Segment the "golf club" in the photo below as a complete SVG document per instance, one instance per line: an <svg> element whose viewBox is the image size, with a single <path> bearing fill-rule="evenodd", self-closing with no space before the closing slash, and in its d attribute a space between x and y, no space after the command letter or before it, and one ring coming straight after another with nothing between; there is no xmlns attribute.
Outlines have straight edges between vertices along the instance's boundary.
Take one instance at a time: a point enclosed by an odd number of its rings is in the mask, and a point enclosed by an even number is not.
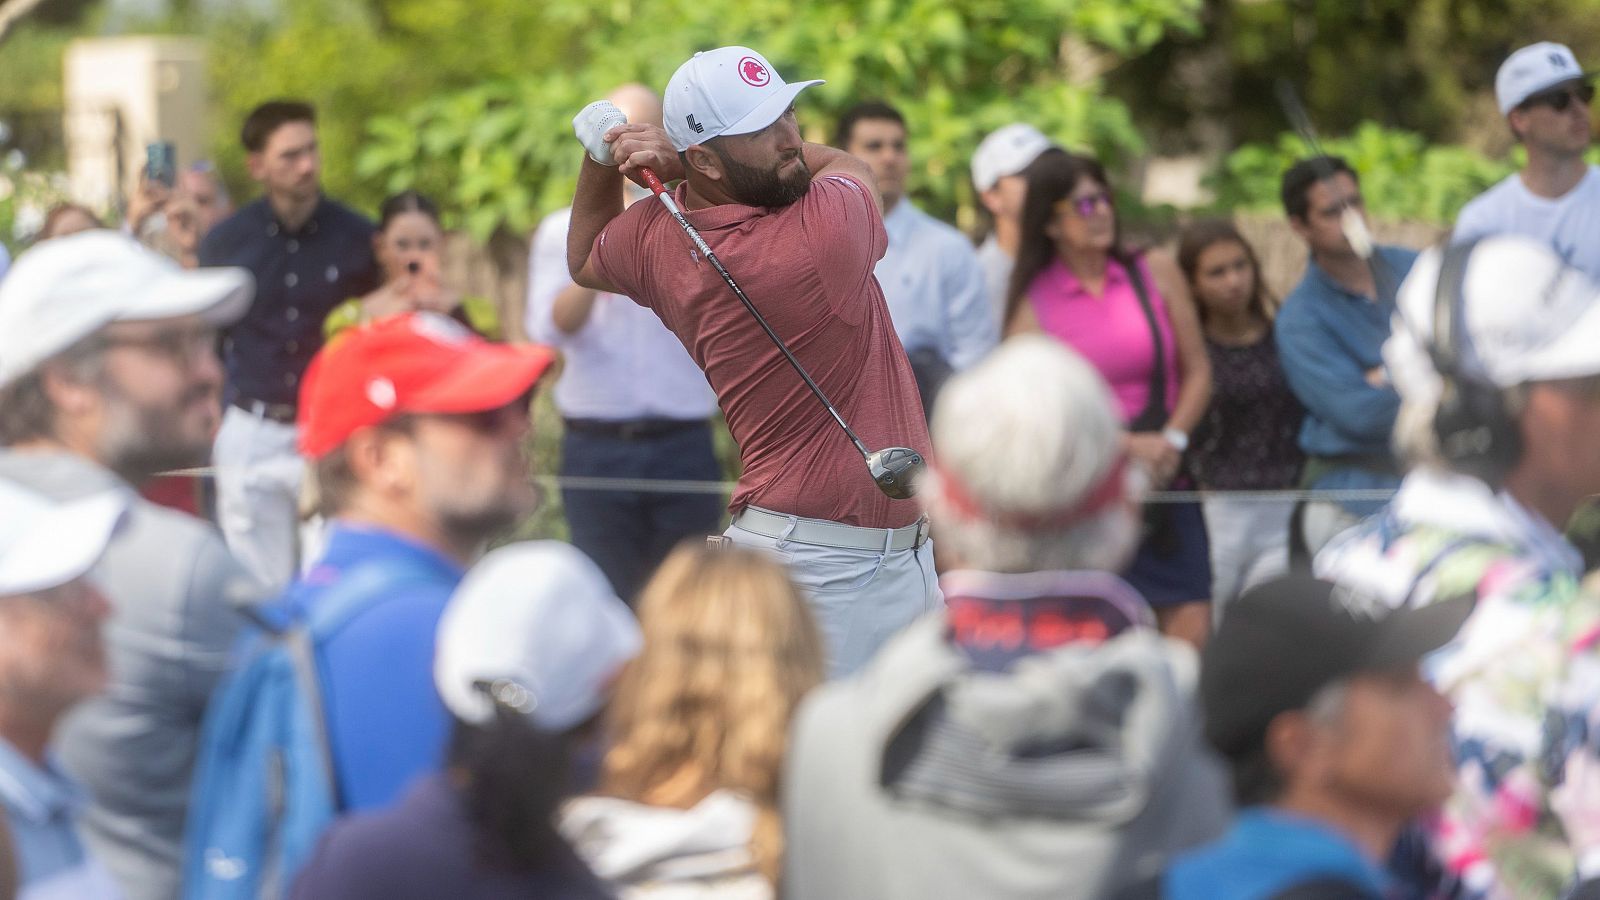
<svg viewBox="0 0 1600 900"><path fill-rule="evenodd" d="M1398 279L1385 260L1375 252L1376 243L1363 217L1354 205L1345 200L1342 204L1340 222L1342 232L1356 254L1366 262L1373 275L1375 287L1380 296L1393 296L1398 287ZM1292 84L1287 79L1279 78L1275 85L1279 103L1290 123L1319 165L1319 180L1330 181L1337 175L1326 162L1328 154L1323 150L1314 127Z"/></svg>
<svg viewBox="0 0 1600 900"><path fill-rule="evenodd" d="M908 447L888 447L872 452L857 435L779 336L761 314L723 265L695 227L688 221L656 174L648 168L643 168L640 173L647 185L689 237L702 256L710 263L845 433L867 463L871 477L883 493L894 499L909 499L914 495L914 477L924 468L924 461L920 453Z"/></svg>

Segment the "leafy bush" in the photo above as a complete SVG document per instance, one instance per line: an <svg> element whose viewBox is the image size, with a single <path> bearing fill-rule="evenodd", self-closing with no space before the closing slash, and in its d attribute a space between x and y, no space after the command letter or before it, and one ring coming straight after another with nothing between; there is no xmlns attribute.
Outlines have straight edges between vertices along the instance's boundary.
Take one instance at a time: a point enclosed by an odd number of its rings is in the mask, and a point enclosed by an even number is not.
<svg viewBox="0 0 1600 900"><path fill-rule="evenodd" d="M1342 157L1361 175L1363 196L1370 214L1379 219L1422 221L1439 225L1451 223L1464 204L1520 166L1520 156L1497 162L1460 146L1430 145L1417 133L1364 122L1350 136L1325 140L1323 150ZM1249 144L1228 155L1210 182L1221 209L1273 210L1280 209L1279 188L1282 174L1297 160L1312 154L1309 147L1297 134L1285 133L1273 144Z"/></svg>
<svg viewBox="0 0 1600 900"><path fill-rule="evenodd" d="M787 76L827 78L800 106L802 127L810 140L827 141L835 116L860 99L883 98L900 107L911 127L912 193L943 216L973 205L966 161L985 132L1013 120L1030 120L1068 145L1095 149L1113 163L1141 151L1143 144L1125 105L1099 95L1092 77L1070 82L1062 61L1062 34L1076 34L1107 53L1133 54L1150 45L1170 28L1194 29L1199 0L902 0L823 0L798 6L776 0L674 0L649 4L593 4L586 0L550 0L539 7L546 33L565 35L563 50L551 59L530 58L532 71L435 96L400 112L372 117L356 170L358 180L377 193L411 187L433 192L480 240L500 226L523 233L543 214L569 202L581 151L570 136L570 117L587 101L630 79L661 87L677 65L694 51L737 41L756 46Z"/></svg>

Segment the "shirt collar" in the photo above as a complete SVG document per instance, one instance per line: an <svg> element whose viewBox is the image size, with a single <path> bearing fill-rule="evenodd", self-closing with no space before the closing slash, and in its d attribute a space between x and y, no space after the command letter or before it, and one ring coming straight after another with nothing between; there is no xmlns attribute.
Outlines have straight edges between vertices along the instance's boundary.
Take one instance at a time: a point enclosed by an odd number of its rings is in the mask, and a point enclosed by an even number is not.
<svg viewBox="0 0 1600 900"><path fill-rule="evenodd" d="M1155 622L1147 604L1131 586L1113 574L1090 571L1053 571L1012 574L961 570L946 573L939 581L946 598L952 637L977 667L999 672L1023 656L1050 650L1065 643L1092 643L1109 639L1131 627L1155 627Z"/></svg>
<svg viewBox="0 0 1600 900"><path fill-rule="evenodd" d="M1077 276L1060 258L1056 258L1040 277L1047 277L1057 282L1059 289L1066 293L1091 296ZM1125 268L1116 258L1108 258L1106 266L1105 279L1102 291L1102 297L1113 289L1128 284L1129 278Z"/></svg>
<svg viewBox="0 0 1600 900"><path fill-rule="evenodd" d="M298 231L290 231L278 218L268 198L263 196L259 200L262 226L269 237L275 237L281 235L302 239L315 234L322 228L322 221L329 202L325 195L319 195L318 202L311 215Z"/></svg>
<svg viewBox="0 0 1600 900"><path fill-rule="evenodd" d="M304 577L307 582L336 579L341 572L353 564L383 557L408 558L435 568L441 573L459 580L465 574L465 568L442 551L415 539L377 526L336 520L330 525L326 551L321 559Z"/></svg>
<svg viewBox="0 0 1600 900"><path fill-rule="evenodd" d="M1325 822L1285 810L1269 807L1252 807L1238 813L1231 839L1251 848L1257 853L1304 861L1310 856L1308 844L1324 852L1315 854L1327 862L1339 861L1342 875L1364 875L1365 886L1382 894L1386 892L1390 879L1386 872L1362 850L1360 846L1345 833Z"/></svg>
<svg viewBox="0 0 1600 900"><path fill-rule="evenodd" d="M1550 522L1521 504L1505 490L1495 492L1479 479L1430 467L1416 468L1406 476L1394 499L1394 515L1403 523L1419 523L1518 547L1532 556L1546 570L1581 574L1583 567L1582 556Z"/></svg>
<svg viewBox="0 0 1600 900"><path fill-rule="evenodd" d="M34 822L46 822L69 816L84 806L86 799L81 789L61 773L52 763L48 762L42 767L25 757L7 741L0 739L0 793L9 808Z"/></svg>
<svg viewBox="0 0 1600 900"><path fill-rule="evenodd" d="M889 236L891 244L904 241L914 226L919 215L920 211L916 209L908 197L902 197L884 218L885 229Z"/></svg>

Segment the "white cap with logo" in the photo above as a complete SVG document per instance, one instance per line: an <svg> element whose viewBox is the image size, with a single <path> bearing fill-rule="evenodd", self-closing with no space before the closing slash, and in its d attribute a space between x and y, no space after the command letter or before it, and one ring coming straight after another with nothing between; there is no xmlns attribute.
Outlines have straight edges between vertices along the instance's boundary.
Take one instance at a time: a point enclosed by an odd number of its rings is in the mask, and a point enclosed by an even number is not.
<svg viewBox="0 0 1600 900"><path fill-rule="evenodd" d="M1519 49L1506 59L1497 72L1495 83L1496 97L1501 114L1505 115L1533 95L1561 83L1583 78L1584 74L1573 53L1567 46L1552 42L1540 42Z"/></svg>
<svg viewBox="0 0 1600 900"><path fill-rule="evenodd" d="M571 545L552 540L511 544L489 553L474 566L457 588L438 624L434 670L436 686L447 708L459 719L478 726L492 720L497 704L524 713L540 729L562 732L584 722L603 708L609 681L642 648L642 635L633 614L613 592L606 577L588 557Z"/></svg>
<svg viewBox="0 0 1600 900"><path fill-rule="evenodd" d="M207 268L188 271L119 232L94 230L48 240L20 255L0 286L0 387L35 369L39 364L113 322L155 320L198 314L215 325L227 325L245 313L254 294L253 276L243 268Z"/></svg>
<svg viewBox="0 0 1600 900"><path fill-rule="evenodd" d="M0 569L0 596L14 596L58 587L86 574L101 558L128 506L128 497L119 491L105 491L68 501L55 501L11 481L0 479Z"/></svg>
<svg viewBox="0 0 1600 900"><path fill-rule="evenodd" d="M663 100L665 129L676 150L681 151L719 136L747 134L762 130L777 120L805 88L824 83L821 79L787 84L762 55L747 47L731 46L697 53L678 68L669 81Z"/></svg>
<svg viewBox="0 0 1600 900"><path fill-rule="evenodd" d="M973 182L979 193L991 189L1004 177L1019 174L1043 152L1057 145L1035 127L1024 123L1014 123L999 128L985 137L974 153L971 165Z"/></svg>
<svg viewBox="0 0 1600 900"><path fill-rule="evenodd" d="M1464 372L1503 389L1526 383L1600 375L1600 289L1580 271L1565 264L1554 251L1541 242L1522 236L1505 235L1485 238L1473 248L1464 273L1458 318L1455 353ZM1436 287L1443 257L1438 248L1425 251L1414 264L1399 291L1393 332L1383 347L1383 356L1396 389L1406 399L1421 402L1443 390L1425 342L1433 340L1436 314Z"/></svg>

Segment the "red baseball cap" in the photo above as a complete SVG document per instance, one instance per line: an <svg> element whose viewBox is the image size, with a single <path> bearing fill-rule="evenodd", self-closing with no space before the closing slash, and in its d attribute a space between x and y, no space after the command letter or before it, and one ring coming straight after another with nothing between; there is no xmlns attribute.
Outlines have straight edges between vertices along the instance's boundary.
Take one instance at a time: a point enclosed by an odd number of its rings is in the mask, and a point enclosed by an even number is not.
<svg viewBox="0 0 1600 900"><path fill-rule="evenodd" d="M490 410L509 404L530 389L555 361L555 352L545 346L490 343L450 318L432 313L414 313L382 320L342 335L323 348L308 366L299 399L300 453L314 459L333 451L360 428L373 426L401 413L464 413Z"/></svg>

